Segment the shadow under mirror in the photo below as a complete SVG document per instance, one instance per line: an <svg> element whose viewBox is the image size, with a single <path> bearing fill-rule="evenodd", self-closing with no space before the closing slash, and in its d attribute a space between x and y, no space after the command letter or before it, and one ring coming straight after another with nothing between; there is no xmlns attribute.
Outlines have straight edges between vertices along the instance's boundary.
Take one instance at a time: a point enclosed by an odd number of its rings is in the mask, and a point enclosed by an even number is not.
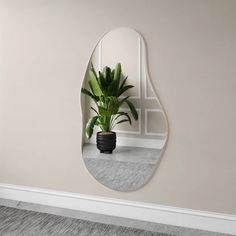
<svg viewBox="0 0 236 236"><path fill-rule="evenodd" d="M148 73L145 44L142 36L134 30L129 28L118 28L108 33L98 42L91 56L81 91L81 103L83 119L83 159L87 169L98 182L112 189L120 191L133 191L143 186L151 177L154 173L166 145L168 133L168 126L166 116L164 111L152 85Z"/></svg>

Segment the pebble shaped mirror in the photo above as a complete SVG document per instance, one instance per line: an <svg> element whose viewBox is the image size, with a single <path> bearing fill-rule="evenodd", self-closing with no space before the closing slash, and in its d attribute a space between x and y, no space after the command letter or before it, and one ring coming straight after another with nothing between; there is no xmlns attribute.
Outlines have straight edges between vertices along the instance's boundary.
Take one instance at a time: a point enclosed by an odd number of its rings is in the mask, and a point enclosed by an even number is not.
<svg viewBox="0 0 236 236"><path fill-rule="evenodd" d="M128 28L117 28L107 33L97 44L92 53L84 79L81 91L81 101L83 124L83 133L82 156L87 169L90 173L98 182L111 189L119 191L133 191L138 189L148 182L154 173L160 160L167 141L168 131L168 125L166 116L152 84L152 81L148 73L147 58L146 48L144 38L135 30Z"/></svg>

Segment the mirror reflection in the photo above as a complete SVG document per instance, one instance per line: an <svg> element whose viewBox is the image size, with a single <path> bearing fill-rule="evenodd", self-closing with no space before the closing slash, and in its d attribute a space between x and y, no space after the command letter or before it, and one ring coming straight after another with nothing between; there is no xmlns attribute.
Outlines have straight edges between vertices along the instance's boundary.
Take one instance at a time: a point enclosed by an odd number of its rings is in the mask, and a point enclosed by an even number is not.
<svg viewBox="0 0 236 236"><path fill-rule="evenodd" d="M155 171L166 144L168 132L167 120L163 109L157 97L147 70L145 43L141 35L132 29L126 28L118 28L108 33L99 41L92 54L88 66L81 91L81 101L83 120L83 160L88 170L97 181L106 186L112 189L122 191L132 191L137 189L146 184Z"/></svg>

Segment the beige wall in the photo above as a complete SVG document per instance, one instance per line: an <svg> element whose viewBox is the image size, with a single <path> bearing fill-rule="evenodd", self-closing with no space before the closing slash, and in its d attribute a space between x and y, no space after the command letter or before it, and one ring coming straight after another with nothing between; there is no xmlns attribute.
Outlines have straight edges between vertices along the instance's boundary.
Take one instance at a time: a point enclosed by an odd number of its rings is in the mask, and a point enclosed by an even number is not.
<svg viewBox="0 0 236 236"><path fill-rule="evenodd" d="M183 0L175 1L161 0L128 0L114 1L106 0L60 1L0 0L0 158L0 182L40 187L110 197L155 203L180 207L236 214L236 164L235 153L236 113L235 109L236 79L236 40L235 21L236 1L219 0ZM135 192L123 193L110 190L98 183L88 174L81 157L81 116L79 91L91 51L99 38L106 32L118 26L133 27L142 33L147 41L149 56L150 73L169 119L170 133L168 144L161 163L153 178L146 186Z"/></svg>

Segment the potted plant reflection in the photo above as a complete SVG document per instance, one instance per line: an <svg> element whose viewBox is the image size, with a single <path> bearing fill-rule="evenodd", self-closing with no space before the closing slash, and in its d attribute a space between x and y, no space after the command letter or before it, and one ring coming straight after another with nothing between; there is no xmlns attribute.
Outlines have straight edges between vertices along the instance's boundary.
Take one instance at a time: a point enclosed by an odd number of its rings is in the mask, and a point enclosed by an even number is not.
<svg viewBox="0 0 236 236"><path fill-rule="evenodd" d="M99 127L101 131L97 132L97 147L101 153L111 153L116 147L116 132L113 131L116 125L126 122L128 122L131 126L132 122L130 115L126 112L120 110L125 104L128 106L134 120L138 120L138 114L136 109L133 104L129 99L129 95L121 98L121 95L128 90L134 87L133 85L128 85L126 84L128 76L122 79L122 73L121 64L117 63L114 70L106 66L103 70L96 73L92 64L88 72L89 76L89 80L88 83L89 89L83 88L81 90L82 93L88 96L93 100L97 107L90 107L96 114L88 119L86 126L86 136L88 139L92 136L95 126Z"/></svg>

